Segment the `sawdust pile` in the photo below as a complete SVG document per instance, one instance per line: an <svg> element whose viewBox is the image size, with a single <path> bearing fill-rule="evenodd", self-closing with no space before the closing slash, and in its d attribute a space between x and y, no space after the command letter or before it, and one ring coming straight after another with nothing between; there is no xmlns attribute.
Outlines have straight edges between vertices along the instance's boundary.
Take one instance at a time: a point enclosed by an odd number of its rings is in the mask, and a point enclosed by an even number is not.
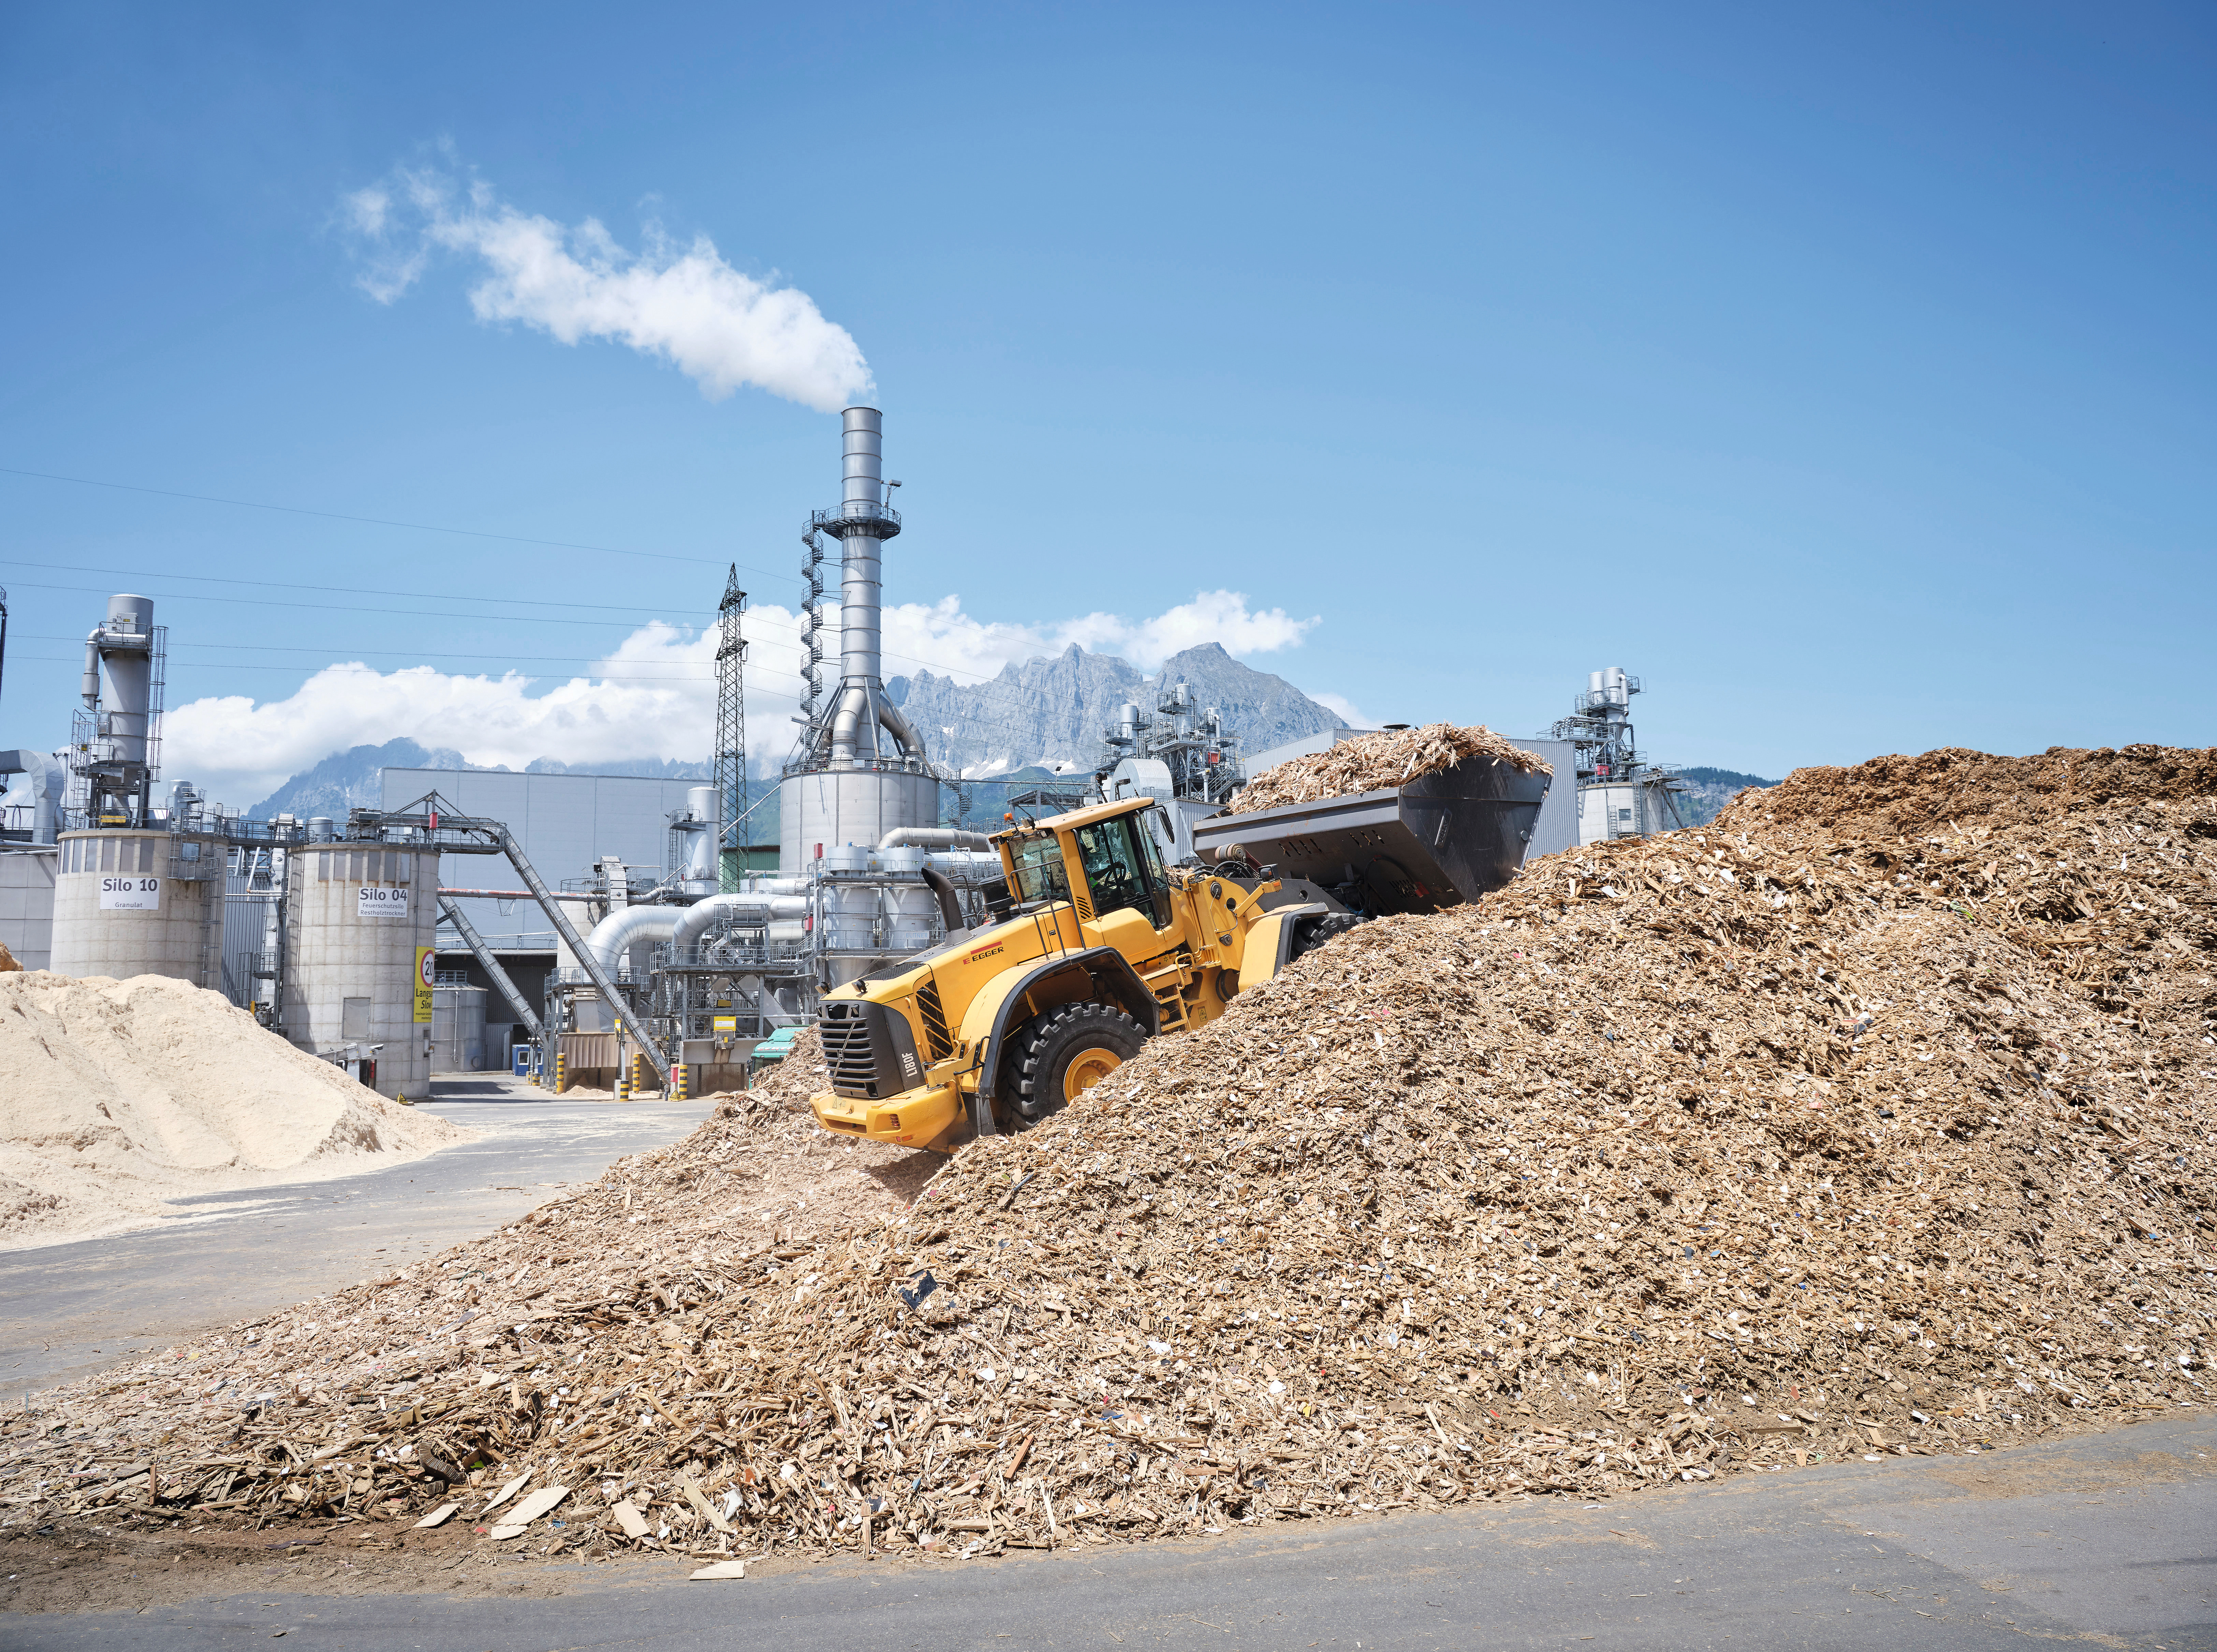
<svg viewBox="0 0 2217 1652"><path fill-rule="evenodd" d="M351 1174L419 1156L475 1133L386 1100L332 1066L293 1048L220 996L166 976L118 980L33 971L0 975L0 1248L55 1242L151 1224L186 1195Z"/></svg>
<svg viewBox="0 0 2217 1652"><path fill-rule="evenodd" d="M22 972L22 967L4 943L0 943L0 973Z"/></svg>
<svg viewBox="0 0 2217 1652"><path fill-rule="evenodd" d="M809 1097L829 1088L830 1080L819 1032L812 1026L796 1036L785 1057L761 1074L749 1094L769 1104L810 1116Z"/></svg>
<svg viewBox="0 0 2217 1652"><path fill-rule="evenodd" d="M1369 734L1275 766L1251 779L1226 810L1232 814L1399 787L1417 776L1445 769L1473 755L1490 756L1524 773L1553 773L1550 764L1480 724L1466 728L1441 722L1418 728Z"/></svg>
<svg viewBox="0 0 2217 1652"><path fill-rule="evenodd" d="M1900 799L1803 780L1745 798L1708 829L1553 857L1471 906L1367 924L1308 956L1201 1032L1161 1041L1042 1127L965 1149L897 1220L767 1234L729 1177L759 1132L800 1127L782 1104L737 1099L691 1139L448 1260L54 1394L9 1422L7 1522L65 1520L117 1502L255 1515L406 1512L454 1501L472 1519L516 1476L567 1489L565 1532L534 1532L533 1548L627 1543L690 1550L974 1550L1087 1543L1546 1492L1603 1496L1661 1482L1884 1452L1956 1452L2206 1399L2212 1272L2216 802L2183 793L1907 836L1880 821ZM1833 789L1807 823L1763 819L1796 783Z"/></svg>

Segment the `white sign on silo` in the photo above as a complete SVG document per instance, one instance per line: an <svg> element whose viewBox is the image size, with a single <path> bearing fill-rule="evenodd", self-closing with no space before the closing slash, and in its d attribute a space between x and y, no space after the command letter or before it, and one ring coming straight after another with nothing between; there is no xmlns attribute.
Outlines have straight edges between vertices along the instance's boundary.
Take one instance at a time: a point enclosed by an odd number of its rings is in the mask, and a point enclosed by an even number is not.
<svg viewBox="0 0 2217 1652"><path fill-rule="evenodd" d="M103 910L141 911L153 912L161 910L162 878L158 876L107 876L101 878L97 909Z"/></svg>
<svg viewBox="0 0 2217 1652"><path fill-rule="evenodd" d="M365 885L357 886L357 903L356 915L358 918L392 918L404 920L409 917L409 889L404 886L384 886Z"/></svg>

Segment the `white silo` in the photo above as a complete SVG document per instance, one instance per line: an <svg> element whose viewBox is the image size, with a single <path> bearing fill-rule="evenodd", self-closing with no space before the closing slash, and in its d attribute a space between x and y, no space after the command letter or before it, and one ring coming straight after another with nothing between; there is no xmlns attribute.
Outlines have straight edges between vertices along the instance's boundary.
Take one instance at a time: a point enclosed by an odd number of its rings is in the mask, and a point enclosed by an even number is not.
<svg viewBox="0 0 2217 1652"><path fill-rule="evenodd" d="M282 1016L286 1035L294 1045L319 1057L375 1061L375 1088L385 1095L417 1100L428 1096L433 1032L429 960L435 958L438 851L429 846L343 841L310 844L291 854L287 895Z"/></svg>
<svg viewBox="0 0 2217 1652"><path fill-rule="evenodd" d="M125 978L150 973L182 979L201 987L220 989L222 845L176 837L165 831L96 829L60 834L54 900L51 969L68 976ZM188 848L195 853L193 861L182 859Z"/></svg>

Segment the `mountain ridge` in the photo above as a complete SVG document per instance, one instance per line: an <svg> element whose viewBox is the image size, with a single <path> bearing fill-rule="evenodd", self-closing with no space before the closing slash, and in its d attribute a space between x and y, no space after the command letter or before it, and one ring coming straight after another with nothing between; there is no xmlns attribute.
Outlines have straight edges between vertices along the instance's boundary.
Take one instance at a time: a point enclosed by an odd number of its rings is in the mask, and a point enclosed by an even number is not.
<svg viewBox="0 0 2217 1652"><path fill-rule="evenodd" d="M1103 749L1102 731L1115 721L1116 708L1129 701L1151 717L1164 687L1181 680L1189 684L1199 707L1215 706L1250 752L1345 725L1343 719L1283 679L1234 660L1220 644L1209 642L1170 656L1158 672L1148 675L1114 655L1089 653L1075 643L1059 655L1010 663L986 682L966 686L929 670L887 680L887 694L921 731L931 760L968 779L989 778L1030 764L1070 766L1090 773Z"/></svg>

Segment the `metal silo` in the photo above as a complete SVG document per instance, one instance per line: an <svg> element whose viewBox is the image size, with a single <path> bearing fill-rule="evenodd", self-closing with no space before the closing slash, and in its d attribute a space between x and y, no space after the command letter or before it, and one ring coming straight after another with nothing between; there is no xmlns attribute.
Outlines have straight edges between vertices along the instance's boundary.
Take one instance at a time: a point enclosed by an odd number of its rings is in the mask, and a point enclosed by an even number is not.
<svg viewBox="0 0 2217 1652"><path fill-rule="evenodd" d="M430 959L435 959L439 853L430 846L343 841L309 844L292 852L287 895L283 1004L284 1032L297 1046L326 1058L375 1063L374 1088L386 1096L417 1100L428 1097L432 1043Z"/></svg>

